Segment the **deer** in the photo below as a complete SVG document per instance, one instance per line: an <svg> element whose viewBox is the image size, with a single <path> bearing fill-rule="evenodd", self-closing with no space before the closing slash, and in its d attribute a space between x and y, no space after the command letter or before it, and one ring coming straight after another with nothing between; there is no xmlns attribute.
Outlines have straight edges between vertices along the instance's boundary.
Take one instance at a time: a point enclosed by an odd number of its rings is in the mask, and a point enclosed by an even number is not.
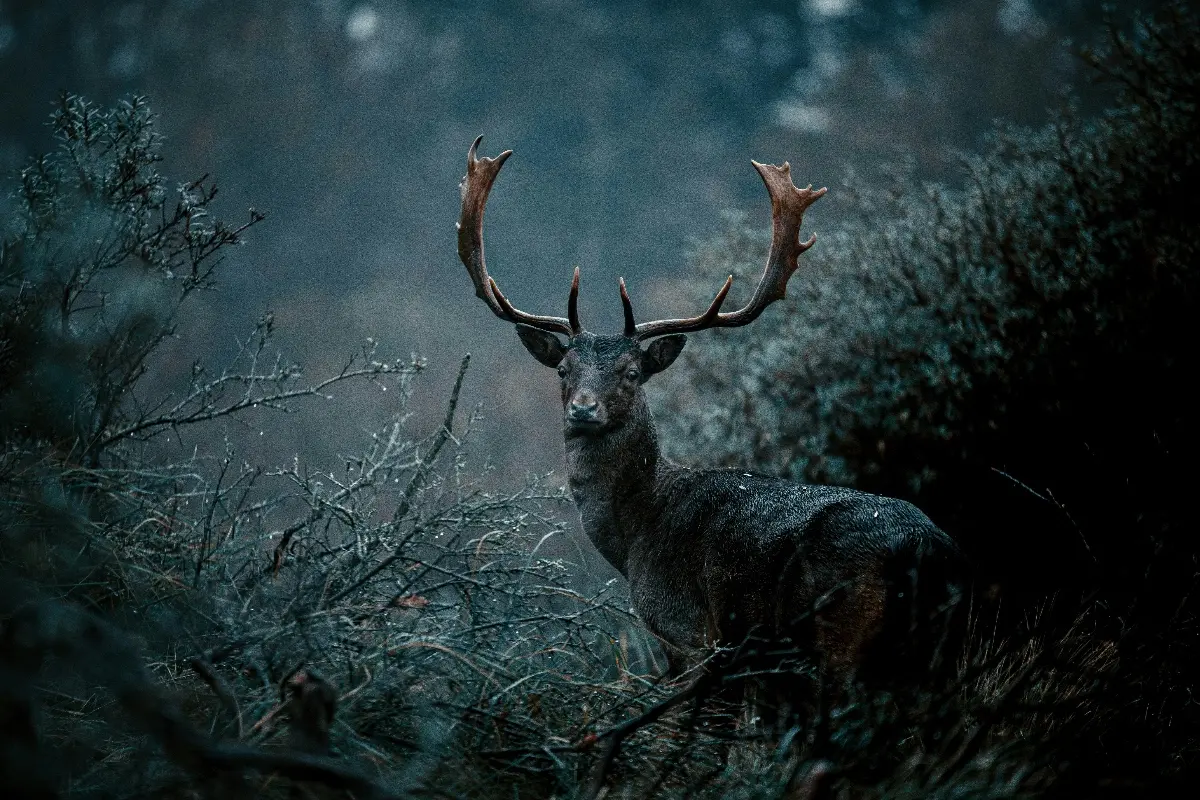
<svg viewBox="0 0 1200 800"><path fill-rule="evenodd" d="M728 277L705 311L696 316L636 322L624 277L618 281L625 329L616 335L592 334L581 325L578 308L580 272L576 266L569 293L566 318L531 314L514 307L484 265L483 210L510 149L493 158L477 156L482 135L469 148L458 230L458 253L471 278L476 296L501 320L514 324L521 343L540 364L556 370L560 378L568 484L586 535L599 553L628 580L634 611L664 646L669 676L694 669L715 646L729 648L795 646L815 656L824 683L845 687L871 659L885 671L896 668L898 654L962 597L961 554L952 539L910 502L843 487L803 484L743 470L694 468L671 462L663 455L643 385L676 362L691 332L748 325L782 297L802 255L816 243L815 233L800 241L803 214L828 190L795 187L787 161L781 167L752 161L770 196L773 234L765 269L749 301L738 310L722 311L734 278Z"/></svg>

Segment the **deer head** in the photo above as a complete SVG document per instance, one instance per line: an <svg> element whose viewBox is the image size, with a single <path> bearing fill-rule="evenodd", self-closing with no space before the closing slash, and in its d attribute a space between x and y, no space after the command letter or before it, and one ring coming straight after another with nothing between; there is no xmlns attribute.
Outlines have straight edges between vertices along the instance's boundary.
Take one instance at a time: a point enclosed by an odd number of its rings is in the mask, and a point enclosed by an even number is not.
<svg viewBox="0 0 1200 800"><path fill-rule="evenodd" d="M523 345L540 363L556 369L561 377L564 424L568 437L599 435L622 425L631 412L644 405L643 383L672 364L686 343L685 333L720 327L738 327L754 321L768 305L784 297L788 280L798 267L798 257L815 243L815 234L800 242L799 233L804 211L828 190L799 189L791 181L789 163L777 166L751 162L760 175L771 198L773 220L772 241L766 267L750 300L740 309L724 313L721 309L734 280L730 275L705 311L694 317L637 323L624 279L618 280L625 322L621 335L598 335L584 330L578 315L579 271L576 267L568 298L567 318L535 315L520 311L510 303L486 269L483 242L483 219L486 202L497 175L512 151L505 151L495 158L476 157L481 135L469 149L467 173L461 184L462 207L458 230L458 252L473 281L476 295L501 319L515 324Z"/></svg>

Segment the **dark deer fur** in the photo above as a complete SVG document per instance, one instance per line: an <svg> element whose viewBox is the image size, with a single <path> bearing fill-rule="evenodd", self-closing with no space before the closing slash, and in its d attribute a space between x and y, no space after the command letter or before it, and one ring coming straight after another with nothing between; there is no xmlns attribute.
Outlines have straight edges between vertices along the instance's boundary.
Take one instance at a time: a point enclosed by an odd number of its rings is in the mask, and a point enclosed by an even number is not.
<svg viewBox="0 0 1200 800"><path fill-rule="evenodd" d="M681 331L748 323L779 296L796 265L796 257L815 240L797 241L802 211L824 192L794 189L787 168L757 166L772 196L776 234L765 276L748 307L726 314L720 312L729 280L703 316L634 325L631 304L621 282L627 324L624 335L597 336L582 329L577 316L578 269L572 287L568 319L531 316L512 307L483 267L482 214L488 191L508 152L496 159L476 159L473 145L464 190L459 250L480 295L499 317L515 323L522 343L539 362L559 370L570 485L586 534L601 554L629 580L634 608L666 646L673 672L694 664L712 644L733 648L790 643L817 656L827 676L839 684L872 663L894 671L933 624L933 616L957 600L958 548L919 510L907 502L837 487L806 485L736 470L687 468L663 458L643 383L672 364L686 343Z"/></svg>

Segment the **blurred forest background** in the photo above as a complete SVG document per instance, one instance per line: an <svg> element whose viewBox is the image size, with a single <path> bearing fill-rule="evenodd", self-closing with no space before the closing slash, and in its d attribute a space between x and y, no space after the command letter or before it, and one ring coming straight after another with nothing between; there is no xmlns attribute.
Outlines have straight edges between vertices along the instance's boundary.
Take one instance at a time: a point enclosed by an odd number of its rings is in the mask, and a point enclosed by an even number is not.
<svg viewBox="0 0 1200 800"><path fill-rule="evenodd" d="M1061 797L1183 794L1200 756L1200 561L1193 500L1200 429L1194 417L1200 233L1191 203L1200 168L1200 16L1190 2L803 0L796 2L476 2L0 2L0 709L0 778L8 796L653 797ZM594 331L618 331L617 276L625 276L641 318L695 313L731 272L736 304L760 272L770 235L767 198L748 161L792 162L795 181L831 187L803 224L819 237L781 302L750 327L695 335L675 368L648 384L667 452L685 459L867 489L913 500L962 544L977 568L972 627L946 687L851 691L834 714L778 732L662 675L661 652L631 613L627 588L585 543L565 492L557 382L475 298L453 244L467 146L482 131L485 155L516 149L490 200L487 234L491 272L521 308L562 315L572 268L583 270L582 319Z"/></svg>
<svg viewBox="0 0 1200 800"><path fill-rule="evenodd" d="M57 93L65 89L103 105L133 93L145 95L161 118L166 173L181 181L210 173L222 183L216 207L229 218L253 205L271 216L220 274L221 293L203 297L180 329L179 369L198 356L226 357L239 334L268 310L274 311L282 348L314 369L339 363L348 342L373 337L395 351L427 356L436 386L448 387L461 354L473 353L476 378L464 388L466 404L485 403L488 419L476 441L511 479L562 465L554 375L533 365L510 332L475 299L452 244L466 150L474 136L485 133L484 152L516 151L489 204L488 246L492 271L522 307L562 315L572 268L582 267L584 323L595 330L619 330L618 276L625 276L645 318L691 313L680 286L693 279L688 254L694 241L720 229L722 210L741 209L766 228L770 206L749 161L792 162L798 182L837 187L850 176L912 161L917 177L961 181L957 154L978 147L995 120L1043 124L1071 90L1093 111L1104 98L1077 56L1078 47L1104 37L1102 3L1089 1L975 0L801 0L797 2L507 2L385 3L174 0L112 3L0 1L0 170L10 174L51 145L46 120ZM346 405L354 410L305 423L264 421L268 456L324 457L364 427L372 428L391 413L383 397L364 391ZM818 233L836 224L833 207L817 207L807 222ZM432 425L439 413L433 392L416 407Z"/></svg>

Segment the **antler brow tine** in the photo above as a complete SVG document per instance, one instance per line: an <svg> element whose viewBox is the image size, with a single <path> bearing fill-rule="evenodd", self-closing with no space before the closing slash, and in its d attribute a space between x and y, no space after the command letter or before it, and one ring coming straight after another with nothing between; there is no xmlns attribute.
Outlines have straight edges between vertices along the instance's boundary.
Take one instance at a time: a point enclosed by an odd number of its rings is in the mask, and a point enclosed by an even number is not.
<svg viewBox="0 0 1200 800"><path fill-rule="evenodd" d="M504 320L570 336L576 335L583 330L578 318L577 300L579 285L579 272L577 267L568 303L569 319L529 314L514 307L500 291L494 279L488 274L485 263L483 240L483 217L489 193L504 163L512 154L512 150L506 150L494 158L476 156L482 139L482 135L475 139L468 152L467 171L460 184L462 203L460 217L457 227L459 256L472 280L476 294L494 314Z"/></svg>

